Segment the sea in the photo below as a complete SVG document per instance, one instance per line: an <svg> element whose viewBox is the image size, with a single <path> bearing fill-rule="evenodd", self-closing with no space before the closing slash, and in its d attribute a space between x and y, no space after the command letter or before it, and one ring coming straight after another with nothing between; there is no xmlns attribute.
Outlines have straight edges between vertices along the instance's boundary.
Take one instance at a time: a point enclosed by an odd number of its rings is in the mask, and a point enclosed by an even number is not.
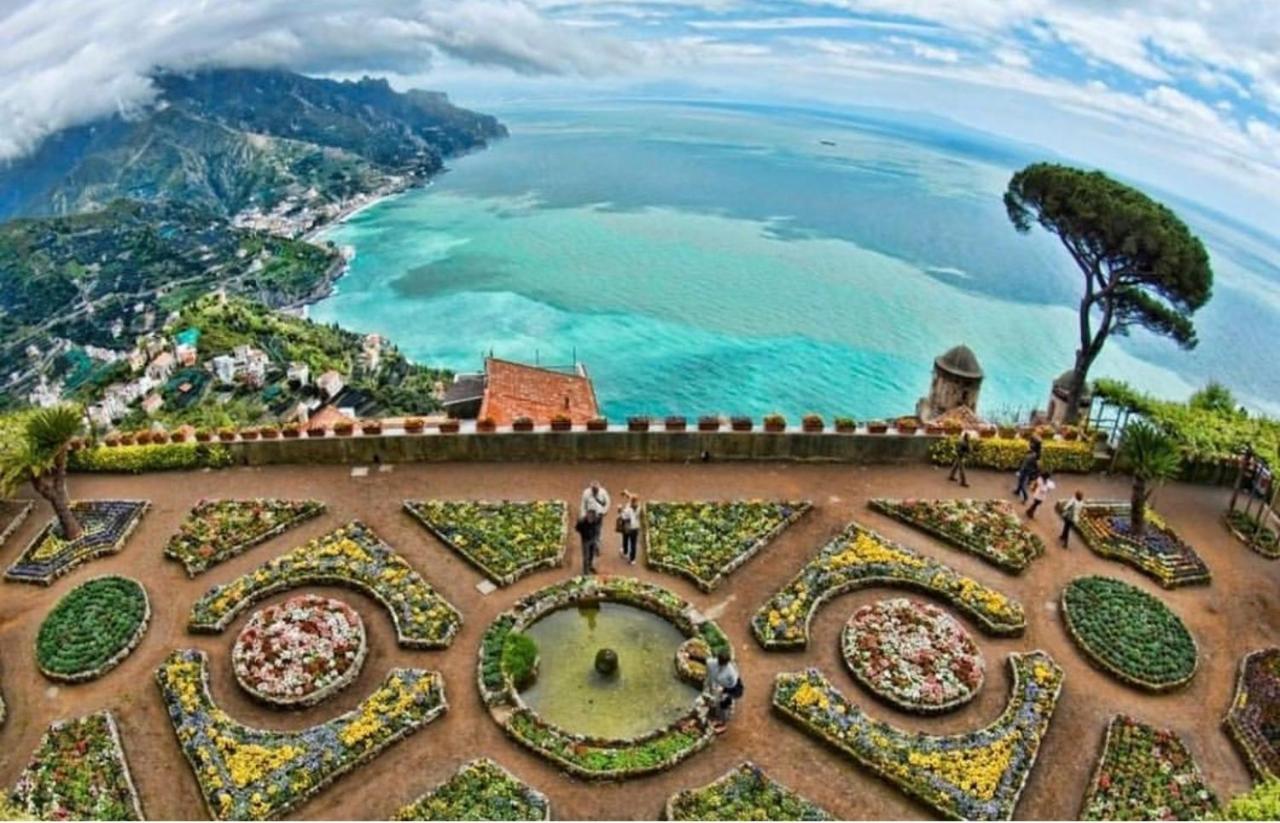
<svg viewBox="0 0 1280 823"><path fill-rule="evenodd" d="M961 342L974 350L985 372L979 411L991 420L1013 419L1045 404L1052 380L1073 364L1081 276L1060 244L1042 230L1018 234L1007 219L1001 196L1012 172L1031 161L1060 159L1037 147L1009 142L938 117L885 110L830 110L692 101L619 101L511 104L493 110L512 133L486 150L450 161L450 169L427 186L383 200L320 235L356 254L332 295L308 309L312 319L388 336L415 362L477 372L488 355L558 367L580 360L592 376L603 411L612 418L643 414L845 415L865 419L910 413L929 387L933 358ZM1225 382L1248 407L1280 412L1280 370L1272 365L1280 329L1280 240L1230 218L1143 186L1170 204L1207 244L1216 273L1214 297L1195 317L1201 343L1191 352L1141 331L1109 341L1092 375L1117 377L1163 396L1182 398L1211 379Z"/></svg>

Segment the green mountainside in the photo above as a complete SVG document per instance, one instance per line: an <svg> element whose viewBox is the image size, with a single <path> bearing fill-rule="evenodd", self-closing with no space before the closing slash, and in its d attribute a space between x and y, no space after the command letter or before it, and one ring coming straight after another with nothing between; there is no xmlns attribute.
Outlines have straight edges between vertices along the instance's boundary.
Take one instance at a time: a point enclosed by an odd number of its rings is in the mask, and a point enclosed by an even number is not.
<svg viewBox="0 0 1280 823"><path fill-rule="evenodd" d="M332 81L282 71L219 69L186 74L162 73L153 78L159 92L158 102L141 116L118 116L62 131L46 139L30 156L0 166L0 216L66 214L100 207L118 198L176 201L230 216L251 208L269 211L283 201L294 201L300 206L338 202L360 193L421 181L441 170L444 158L484 147L488 141L505 136L507 130L494 118L453 106L443 94L423 91L395 92L384 80Z"/></svg>

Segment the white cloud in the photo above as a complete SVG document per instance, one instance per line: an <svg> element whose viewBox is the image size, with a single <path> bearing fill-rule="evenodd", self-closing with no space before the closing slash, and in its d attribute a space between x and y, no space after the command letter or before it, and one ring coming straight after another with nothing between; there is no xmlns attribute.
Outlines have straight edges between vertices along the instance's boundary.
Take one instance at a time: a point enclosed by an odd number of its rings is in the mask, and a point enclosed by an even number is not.
<svg viewBox="0 0 1280 823"><path fill-rule="evenodd" d="M184 70L204 66L286 67L301 71L422 73L437 55L525 74L596 74L623 70L646 58L643 45L603 37L552 21L524 0L373 0L356 5L342 0L224 0L214 3L185 3L180 0L7 0L0 21L0 159L27 152L45 135L65 127L151 103L155 92L147 77L157 68Z"/></svg>

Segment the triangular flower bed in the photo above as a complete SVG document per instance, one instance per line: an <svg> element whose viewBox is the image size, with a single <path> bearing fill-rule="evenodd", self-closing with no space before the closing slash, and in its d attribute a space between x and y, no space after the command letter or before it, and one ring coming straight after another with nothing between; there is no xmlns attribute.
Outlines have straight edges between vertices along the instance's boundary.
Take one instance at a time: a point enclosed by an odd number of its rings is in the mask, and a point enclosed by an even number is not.
<svg viewBox="0 0 1280 823"><path fill-rule="evenodd" d="M207 656L199 650L174 651L155 674L180 747L190 764L209 813L217 820L264 820L284 815L322 790L341 775L377 756L388 746L429 724L447 709L442 677L434 672L415 669L392 669L379 687L351 711L318 725L297 731L260 730L237 723L215 704L209 692Z"/></svg>
<svg viewBox="0 0 1280 823"><path fill-rule="evenodd" d="M910 588L939 597L967 614L987 633L1004 636L1021 634L1026 628L1025 613L1020 603L932 558L913 551L853 522L822 548L788 584L772 596L752 617L752 632L763 647L770 650L804 648L808 642L810 621L819 607L832 598L857 589L875 586Z"/></svg>
<svg viewBox="0 0 1280 823"><path fill-rule="evenodd" d="M974 820L1011 820L1053 714L1063 683L1063 672L1047 654L1037 651L1009 656L1013 677L1011 696L1002 714L991 725L971 732L943 735L907 731L871 718L853 704L818 671L778 674L773 694L773 706L802 729L849 756L854 761L950 818Z"/></svg>
<svg viewBox="0 0 1280 823"><path fill-rule="evenodd" d="M1252 652L1242 660L1232 705L1224 720L1224 725L1233 742L1238 746L1255 777L1260 781L1272 778L1280 779L1280 647L1273 647Z"/></svg>
<svg viewBox="0 0 1280 823"><path fill-rule="evenodd" d="M400 645L413 648L447 648L463 623L460 613L430 586L401 556L362 523L353 520L348 525L309 542L260 566L255 570L208 591L193 607L188 620L188 629L193 632L220 633L243 610L255 602L279 592L308 585L323 584L346 586L365 593L379 601L391 615Z"/></svg>
<svg viewBox="0 0 1280 823"><path fill-rule="evenodd" d="M790 525L798 520L812 508L808 501L753 501L724 502L651 502L645 505L646 562L650 567L690 579L704 592L711 592L730 574L761 551Z"/></svg>
<svg viewBox="0 0 1280 823"><path fill-rule="evenodd" d="M498 586L506 586L537 569L559 566L566 550L567 524L567 505L561 501L429 501L404 501L404 508L413 518L450 548L476 567Z"/></svg>
<svg viewBox="0 0 1280 823"><path fill-rule="evenodd" d="M399 821L448 821L452 820L475 821L533 821L550 820L550 805L545 795L533 789L489 758L480 758L464 765L449 780L398 811L393 819Z"/></svg>
<svg viewBox="0 0 1280 823"><path fill-rule="evenodd" d="M1088 501L1078 515L1076 525L1089 548L1100 556L1127 564L1150 576L1166 588L1210 583L1210 570L1194 549L1177 535L1154 510L1148 509L1146 515L1146 532L1140 541L1130 533L1130 503L1126 501ZM1064 504L1058 503L1059 511Z"/></svg>
<svg viewBox="0 0 1280 823"><path fill-rule="evenodd" d="M44 735L11 793L11 799L18 810L36 820L143 820L143 815L114 719L110 712L103 711L72 720L54 722Z"/></svg>
<svg viewBox="0 0 1280 823"><path fill-rule="evenodd" d="M711 783L699 788L683 790L670 797L666 806L665 819L669 821L722 821L755 820L788 821L792 820L813 821L829 820L833 817L824 809L770 778L757 765L746 762Z"/></svg>
<svg viewBox="0 0 1280 823"><path fill-rule="evenodd" d="M50 585L53 581L84 563L97 558L117 553L123 549L128 538L149 506L149 501L131 500L73 501L72 508L83 529L82 536L71 542L62 538L60 525L56 519L51 520L35 537L16 561L8 569L4 577L11 581Z"/></svg>
<svg viewBox="0 0 1280 823"><path fill-rule="evenodd" d="M909 499L872 499L869 504L873 509L927 533L961 550L975 555L1005 570L1016 574L1025 570L1032 560L1044 553L1044 543L1026 527L1011 503L1003 500Z"/></svg>
<svg viewBox="0 0 1280 823"><path fill-rule="evenodd" d="M1217 811L1216 797L1205 781L1190 752L1176 734L1147 725L1125 715L1116 715L1109 724L1103 742L1103 748L1081 808L1079 820L1094 821L1198 820L1207 819Z"/></svg>
<svg viewBox="0 0 1280 823"><path fill-rule="evenodd" d="M248 500L202 500L192 510L165 548L165 556L182 563L189 577L193 577L264 542L284 533L295 526L324 512L325 504L310 500L252 499Z"/></svg>

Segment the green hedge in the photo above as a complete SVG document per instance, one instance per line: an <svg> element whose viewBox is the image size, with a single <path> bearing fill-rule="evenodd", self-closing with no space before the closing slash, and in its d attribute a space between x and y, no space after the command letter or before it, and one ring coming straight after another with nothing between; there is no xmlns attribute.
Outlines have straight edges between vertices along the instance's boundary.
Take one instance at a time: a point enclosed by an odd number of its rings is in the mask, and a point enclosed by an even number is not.
<svg viewBox="0 0 1280 823"><path fill-rule="evenodd" d="M1280 778L1272 778L1254 786L1251 791L1235 797L1226 805L1218 819L1225 820L1267 821L1280 820Z"/></svg>
<svg viewBox="0 0 1280 823"><path fill-rule="evenodd" d="M199 443L173 443L160 445L139 445L89 448L71 452L67 467L72 471L87 472L139 473L157 471L202 468L219 468L229 466L234 462L230 451L222 445Z"/></svg>
<svg viewBox="0 0 1280 823"><path fill-rule="evenodd" d="M1019 467L1027 452L1028 441L1018 438L981 438L970 440L974 447L968 463L973 467L1012 471ZM1042 447L1041 467L1052 472L1089 473L1094 469L1093 445L1087 440L1066 441L1062 440L1045 440ZM930 459L937 465L949 466L954 461L958 438L949 437L941 439L930 448Z"/></svg>
<svg viewBox="0 0 1280 823"><path fill-rule="evenodd" d="M517 689L525 688L533 678L538 658L538 650L535 641L527 635L519 632L507 634L501 657L502 668L511 678Z"/></svg>

